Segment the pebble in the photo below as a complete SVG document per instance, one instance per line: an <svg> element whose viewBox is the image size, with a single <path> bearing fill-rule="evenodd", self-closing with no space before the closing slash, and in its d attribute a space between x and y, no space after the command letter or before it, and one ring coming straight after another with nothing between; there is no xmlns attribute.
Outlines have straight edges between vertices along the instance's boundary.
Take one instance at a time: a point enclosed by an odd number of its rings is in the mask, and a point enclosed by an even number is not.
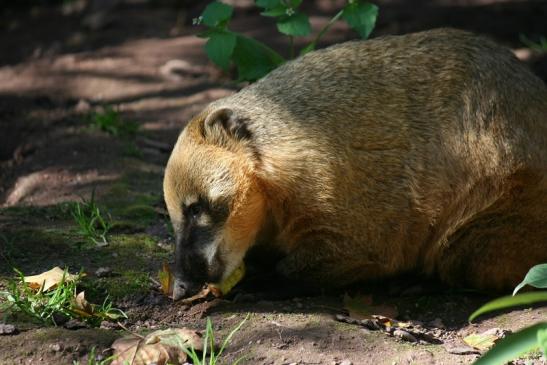
<svg viewBox="0 0 547 365"><path fill-rule="evenodd" d="M381 328L377 322L373 320L369 319L365 319L360 321L360 324L366 328L372 330L380 330Z"/></svg>
<svg viewBox="0 0 547 365"><path fill-rule="evenodd" d="M353 365L353 364L349 359L348 361L347 359L342 361L338 364L341 365Z"/></svg>
<svg viewBox="0 0 547 365"><path fill-rule="evenodd" d="M59 352L63 350L63 345L60 343L54 343L49 345L49 349L53 352Z"/></svg>
<svg viewBox="0 0 547 365"><path fill-rule="evenodd" d="M471 347L465 346L461 346L457 347L454 347L445 349L449 352L449 353L459 355L463 355L480 354L480 351L477 350Z"/></svg>
<svg viewBox="0 0 547 365"><path fill-rule="evenodd" d="M499 338L503 338L507 335L511 333L511 331L499 328L492 328L490 329L485 331L480 335L485 336L495 336Z"/></svg>
<svg viewBox="0 0 547 365"><path fill-rule="evenodd" d="M83 322L75 319L71 319L65 323L64 326L66 328L72 330L74 330L87 327L87 325Z"/></svg>
<svg viewBox="0 0 547 365"><path fill-rule="evenodd" d="M112 269L109 267L100 267L95 271L95 275L100 278L105 277L111 276L112 272Z"/></svg>
<svg viewBox="0 0 547 365"><path fill-rule="evenodd" d="M429 321L429 326L432 327L436 328L445 329L446 327L443 322L440 318L437 318L430 322Z"/></svg>
<svg viewBox="0 0 547 365"><path fill-rule="evenodd" d="M417 340L415 336L408 332L401 329L397 329L393 331L393 334L394 336L402 339L409 342L417 342Z"/></svg>
<svg viewBox="0 0 547 365"><path fill-rule="evenodd" d="M117 329L118 327L119 326L115 323L107 321L102 321L100 324L100 328L103 329Z"/></svg>
<svg viewBox="0 0 547 365"><path fill-rule="evenodd" d="M76 105L75 107L75 111L80 113L84 113L89 112L89 111L91 108L91 106L89 102L83 99L80 99Z"/></svg>
<svg viewBox="0 0 547 365"><path fill-rule="evenodd" d="M17 333L18 332L16 327L14 325L8 324L1 324L0 322L0 335L12 335Z"/></svg>

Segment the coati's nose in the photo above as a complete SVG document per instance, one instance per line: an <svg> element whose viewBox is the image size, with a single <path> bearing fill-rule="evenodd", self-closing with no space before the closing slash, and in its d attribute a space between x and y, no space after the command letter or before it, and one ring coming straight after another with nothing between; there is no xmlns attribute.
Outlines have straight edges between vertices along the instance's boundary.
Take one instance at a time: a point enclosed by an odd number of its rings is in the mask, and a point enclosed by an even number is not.
<svg viewBox="0 0 547 365"><path fill-rule="evenodd" d="M172 297L175 301L185 297L186 296L188 291L187 286L187 284L182 281L176 278L173 287L173 293Z"/></svg>

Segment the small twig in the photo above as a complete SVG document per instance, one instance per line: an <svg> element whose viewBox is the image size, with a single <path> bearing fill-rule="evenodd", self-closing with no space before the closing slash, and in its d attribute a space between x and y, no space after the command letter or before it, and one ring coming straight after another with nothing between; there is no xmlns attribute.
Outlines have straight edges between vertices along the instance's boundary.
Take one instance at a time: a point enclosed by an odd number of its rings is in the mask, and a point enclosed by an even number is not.
<svg viewBox="0 0 547 365"><path fill-rule="evenodd" d="M144 339L144 336L141 335L130 330L120 322L118 320L117 323L118 327L119 326L124 330L129 333L141 339Z"/></svg>

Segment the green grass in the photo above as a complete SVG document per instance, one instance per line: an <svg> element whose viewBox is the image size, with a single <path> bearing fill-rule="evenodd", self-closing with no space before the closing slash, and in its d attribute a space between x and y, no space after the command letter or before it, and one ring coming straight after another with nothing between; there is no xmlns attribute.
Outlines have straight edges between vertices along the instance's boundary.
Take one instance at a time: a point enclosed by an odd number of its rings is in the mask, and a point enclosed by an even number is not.
<svg viewBox="0 0 547 365"><path fill-rule="evenodd" d="M114 307L111 301L107 296L101 305L90 305L92 312L85 313L78 309L75 303L75 299L77 294L77 287L82 275L78 275L76 279L72 281L65 280L64 277L55 289L49 291L35 290L31 289L24 281L25 276L20 271L16 270L19 276L19 282L11 279L8 283L6 291L0 292L0 298L5 299L0 305L1 311L5 313L15 315L20 313L29 318L43 324L57 325L56 321L61 318L72 318L81 320L92 326L98 326L102 320L113 320L121 318L127 318L124 312Z"/></svg>
<svg viewBox="0 0 547 365"><path fill-rule="evenodd" d="M95 202L94 191L91 196L90 200L83 199L83 201L74 203L71 214L79 228L79 233L87 239L99 246L106 246L108 243L106 236L112 227L109 216L103 215L100 209Z"/></svg>
<svg viewBox="0 0 547 365"><path fill-rule="evenodd" d="M215 345L215 337L213 327L210 318L207 318L206 331L203 343L203 349L201 349L201 356L199 356L193 347L189 348L181 347L191 360L193 365L214 365L218 364L219 359L223 353L226 347L230 342L233 336L238 332L249 316L248 314L228 335L224 340L219 350L216 352ZM241 357L231 365L236 365L245 358Z"/></svg>
<svg viewBox="0 0 547 365"><path fill-rule="evenodd" d="M538 41L535 41L523 34L520 34L520 40L523 44L532 49L539 52L547 52L547 37L543 36L538 37Z"/></svg>
<svg viewBox="0 0 547 365"><path fill-rule="evenodd" d="M138 130L139 126L137 123L123 119L118 111L108 105L102 112L96 112L90 115L89 120L91 127L100 130L116 137L127 138L134 137Z"/></svg>

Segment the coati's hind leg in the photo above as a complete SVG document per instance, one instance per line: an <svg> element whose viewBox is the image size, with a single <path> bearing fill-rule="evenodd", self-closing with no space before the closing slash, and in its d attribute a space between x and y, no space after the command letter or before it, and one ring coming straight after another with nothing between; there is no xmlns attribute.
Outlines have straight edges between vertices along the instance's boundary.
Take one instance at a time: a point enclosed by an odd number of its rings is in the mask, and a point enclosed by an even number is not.
<svg viewBox="0 0 547 365"><path fill-rule="evenodd" d="M460 228L449 238L446 248L437 263L437 270L443 280L454 286L469 286L487 290L509 290L518 284L524 277L529 269L536 264L547 263L547 188L545 188L546 178L538 182L544 186L534 185L530 191L522 191L516 194L510 194Z"/></svg>

